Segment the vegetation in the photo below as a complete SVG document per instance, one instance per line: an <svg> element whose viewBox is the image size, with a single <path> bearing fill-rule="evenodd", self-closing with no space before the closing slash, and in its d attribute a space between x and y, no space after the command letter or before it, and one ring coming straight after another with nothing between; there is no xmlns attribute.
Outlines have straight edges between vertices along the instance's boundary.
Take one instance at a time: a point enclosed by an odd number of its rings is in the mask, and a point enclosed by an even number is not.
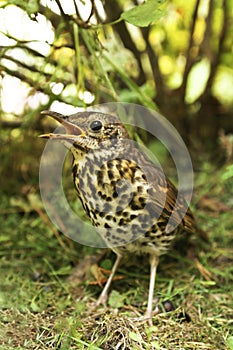
<svg viewBox="0 0 233 350"><path fill-rule="evenodd" d="M2 17L16 18L17 31L11 22L3 20L4 43L1 53L2 86L13 77L24 83L24 99L22 108L18 108L16 121L30 124L40 123L39 112L52 105L54 101L79 106L115 101L124 101L138 103L158 110L171 121L181 134L189 143L196 136L200 142L215 145L220 127L227 132L232 132L232 109L233 66L232 51L232 17L233 7L232 0L212 0L204 3L199 0L183 1L147 0L146 4L131 9L133 2L112 1L98 2L98 6L94 1L69 1L71 8L59 0L47 1L31 0L27 5L21 0L1 1ZM3 111L2 126L9 126L9 120L4 119L10 114ZM22 22L25 30L21 30ZM194 139L197 148L197 138Z"/></svg>
<svg viewBox="0 0 233 350"><path fill-rule="evenodd" d="M210 165L197 176L196 214L199 224L208 234L210 242L203 248L198 245L198 262L177 251L172 251L162 259L158 273L155 294L161 303L168 299L175 305L175 310L167 313L161 313L154 318L154 326L150 327L135 320L145 311L149 278L149 265L141 260L121 267L116 277L124 277L113 283L107 309L92 310L92 304L101 291L101 287L92 284L96 279L91 273L99 260L102 267L109 269L114 259L113 254L106 253L104 257L102 250L98 251L66 240L64 235L60 235L58 241L54 233L54 227L48 221L42 210L38 208L40 201L38 196L30 202L2 195L1 208L1 245L0 254L1 262L0 275L1 281L0 304L0 349L119 349L206 349L210 350L225 349L232 349L232 317L233 279L232 258L233 254L232 229L233 223L231 210L233 193L231 179L223 180L228 172L223 170L213 173L213 169Z"/></svg>
<svg viewBox="0 0 233 350"><path fill-rule="evenodd" d="M77 1L1 0L0 5L0 58L1 88L0 143L1 147L0 258L0 349L89 349L202 350L233 349L233 328L232 324L233 304L233 245L232 236L233 176L232 107L233 75L232 34L233 6L232 0L189 1L173 0L169 1L147 0L144 5L139 1ZM209 242L204 245L197 241L198 258L193 258L192 252L185 253L174 250L161 259L155 293L163 311L154 318L153 328L136 320L145 310L149 277L147 263L139 259L121 266L112 287L107 309L92 310L92 304L100 293L102 283L114 260L114 254L80 245L60 233L47 217L39 195L39 165L44 143L36 137L54 127L40 116L41 111L49 108L64 112L99 104L116 101L137 103L159 111L174 124L189 147L195 170L195 191L192 204L199 226L208 234ZM64 170L64 185L67 197L78 212L81 208L74 191L70 171L70 159L67 159ZM153 151L158 152L165 169L170 167L170 161L157 143L143 134L143 139ZM165 312L162 305L168 299L175 306L173 311ZM105 270L99 271L97 264Z"/></svg>

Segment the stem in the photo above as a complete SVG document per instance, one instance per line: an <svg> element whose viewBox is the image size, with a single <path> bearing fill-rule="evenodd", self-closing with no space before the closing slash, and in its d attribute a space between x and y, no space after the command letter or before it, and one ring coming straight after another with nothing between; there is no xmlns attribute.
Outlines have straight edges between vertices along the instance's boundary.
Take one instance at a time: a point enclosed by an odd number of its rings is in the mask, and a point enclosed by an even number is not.
<svg viewBox="0 0 233 350"><path fill-rule="evenodd" d="M117 100L118 100L118 98L115 90L108 76L101 63L99 58L96 53L96 52L93 47L92 43L90 39L90 35L87 34L86 30L80 28L80 32L87 48L95 62L96 67L97 67L104 78L108 87L110 90L114 99Z"/></svg>

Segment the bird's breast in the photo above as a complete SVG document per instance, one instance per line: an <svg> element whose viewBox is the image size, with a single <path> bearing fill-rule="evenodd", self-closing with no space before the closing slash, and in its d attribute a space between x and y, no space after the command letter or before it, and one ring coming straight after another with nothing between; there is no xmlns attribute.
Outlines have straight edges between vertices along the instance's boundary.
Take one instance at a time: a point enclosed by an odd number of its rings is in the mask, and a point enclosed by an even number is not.
<svg viewBox="0 0 233 350"><path fill-rule="evenodd" d="M97 228L109 247L113 248L120 246L124 249L132 251L133 247L140 253L134 242L144 240L139 244L142 251L159 250L154 241L160 240L161 230L156 223L158 218L155 217L152 198L151 197L151 186L148 182L143 171L134 161L125 159L116 158L102 161L93 158L78 163L74 162L73 172L75 186L84 209L90 218L93 224ZM167 246L167 240L164 245L164 251Z"/></svg>

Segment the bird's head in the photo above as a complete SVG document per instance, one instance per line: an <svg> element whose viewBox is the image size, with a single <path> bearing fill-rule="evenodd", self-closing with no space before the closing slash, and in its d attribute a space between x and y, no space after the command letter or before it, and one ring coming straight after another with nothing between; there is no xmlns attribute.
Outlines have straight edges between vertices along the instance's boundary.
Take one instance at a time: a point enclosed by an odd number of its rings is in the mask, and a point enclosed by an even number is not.
<svg viewBox="0 0 233 350"><path fill-rule="evenodd" d="M107 114L98 112L80 112L69 116L65 116L59 113L51 111L43 111L42 114L52 117L64 126L66 133L62 134L51 133L42 135L39 137L55 140L61 140L68 148L73 147L77 149L81 149L83 151L87 151L99 148L101 146L109 147L115 142L129 137L127 132L120 120L117 116Z"/></svg>

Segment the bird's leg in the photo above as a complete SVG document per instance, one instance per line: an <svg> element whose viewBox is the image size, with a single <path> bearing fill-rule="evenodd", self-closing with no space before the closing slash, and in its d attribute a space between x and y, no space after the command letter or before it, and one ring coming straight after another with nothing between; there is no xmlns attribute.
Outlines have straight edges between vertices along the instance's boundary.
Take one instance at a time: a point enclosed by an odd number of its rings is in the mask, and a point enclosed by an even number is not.
<svg viewBox="0 0 233 350"><path fill-rule="evenodd" d="M150 258L150 276L149 293L148 298L147 309L144 317L149 320L148 321L149 325L151 326L153 325L152 321L153 305L153 298L155 282L157 268L159 261L159 257L155 255L151 255Z"/></svg>
<svg viewBox="0 0 233 350"><path fill-rule="evenodd" d="M110 274L106 284L99 297L97 301L96 306L99 306L101 304L105 306L108 298L108 291L111 284L113 278L117 269L119 264L122 257L121 255L117 254L117 257L112 269L111 274Z"/></svg>

